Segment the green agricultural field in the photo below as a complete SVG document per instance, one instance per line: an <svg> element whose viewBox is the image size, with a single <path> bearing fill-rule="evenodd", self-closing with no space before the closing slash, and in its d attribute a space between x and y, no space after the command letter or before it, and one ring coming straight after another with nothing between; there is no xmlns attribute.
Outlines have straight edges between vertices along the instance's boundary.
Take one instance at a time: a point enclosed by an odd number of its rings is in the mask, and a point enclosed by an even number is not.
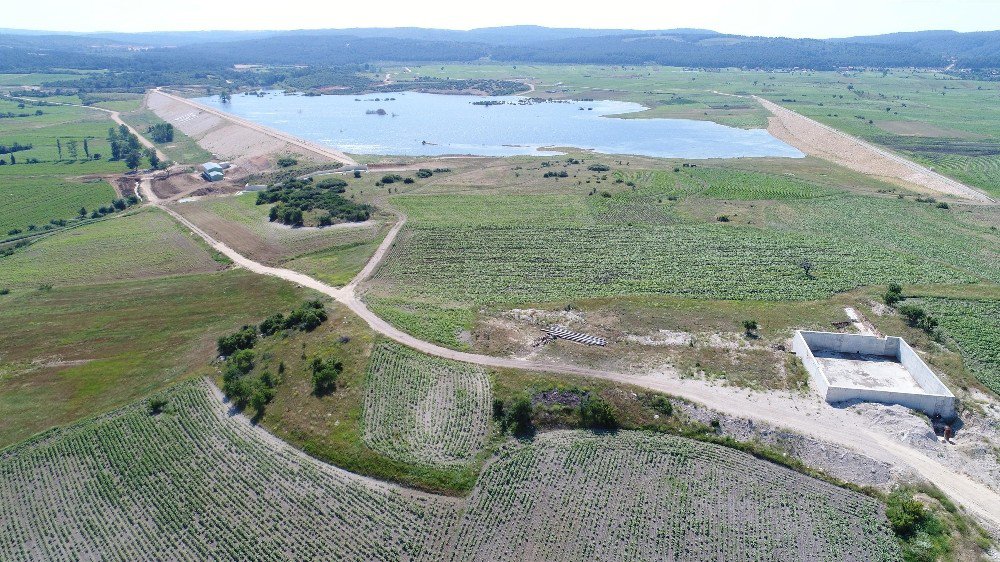
<svg viewBox="0 0 1000 562"><path fill-rule="evenodd" d="M646 560L653 559L788 560L809 552L821 559L852 560L898 560L899 551L879 503L866 496L840 489L720 446L637 432L623 432L603 436L577 432L558 432L541 435L531 442L509 446L487 467L462 516L450 544L456 560L591 559Z"/></svg>
<svg viewBox="0 0 1000 562"><path fill-rule="evenodd" d="M911 284L975 282L975 274L941 266L916 257L897 254L872 244L842 245L832 237L775 232L746 226L704 224L689 226L633 226L561 228L412 228L395 244L375 277L393 289L406 294L461 298L477 303L550 301L599 296L639 294L669 294L712 299L761 300L817 299L861 286L899 280ZM798 265L807 260L815 268L808 277Z"/></svg>
<svg viewBox="0 0 1000 562"><path fill-rule="evenodd" d="M367 372L364 420L364 439L371 448L393 458L422 464L443 465L468 462L481 450L491 429L491 395L489 378L482 368L426 356L394 343L380 342L371 357Z"/></svg>
<svg viewBox="0 0 1000 562"><path fill-rule="evenodd" d="M86 557L120 561L162 559L187 560L300 559L400 559L439 554L456 512L455 500L420 494L368 480L313 460L290 447L278 444L244 422L232 417L203 384L186 383L162 395L167 401L163 414L150 415L147 400L70 427L52 431L0 453L0 519L13 523L0 529L0 558L10 561L34 560L69 561Z"/></svg>
<svg viewBox="0 0 1000 562"><path fill-rule="evenodd" d="M157 147L171 160L178 163L197 164L214 160L213 154L202 148L192 139L175 127L173 141L165 143L156 143ZM148 109L136 108L137 102L132 102L127 106L116 108L123 110L121 117L124 121L141 133L145 132L149 126L165 122Z"/></svg>
<svg viewBox="0 0 1000 562"><path fill-rule="evenodd" d="M5 177L0 186L0 239L7 236L9 231L14 230L28 231L30 225L43 226L52 220L76 218L81 207L87 209L88 213L98 208L106 206L117 197L116 191L108 182L100 178L80 179L72 181L50 176Z"/></svg>
<svg viewBox="0 0 1000 562"><path fill-rule="evenodd" d="M805 549L832 559L896 560L900 552L877 500L833 486L730 449L674 437L627 431L606 435L567 431L541 435L531 442L511 442L488 468L467 501L428 495L369 480L323 464L269 438L242 419L232 417L204 383L191 382L156 395L165 401L158 414L145 399L111 413L43 434L0 452L0 516L15 523L0 529L0 555L6 560L74 560L82 556L127 560L169 557L181 560L271 558L323 559L332 557L427 560L518 559L540 555L552 560L605 559L646 559L657 556L764 560L790 558Z"/></svg>
<svg viewBox="0 0 1000 562"><path fill-rule="evenodd" d="M982 383L1000 395L1000 300L984 299L980 300L949 298L922 297L915 299L907 299L904 303L917 305L938 320L940 328L948 338L955 342L966 360L970 369Z"/></svg>
<svg viewBox="0 0 1000 562"><path fill-rule="evenodd" d="M214 273L55 288L50 291L16 291L0 298L0 403L0 447L23 440L34 433L118 407L186 377L213 357L217 335L262 318L277 308L291 307L305 296L290 284L238 270Z"/></svg>
<svg viewBox="0 0 1000 562"><path fill-rule="evenodd" d="M312 254L301 264L318 268L325 266L332 267L326 274L339 279L357 272L358 261L367 261L364 251L373 252L384 235L383 222L379 216L365 223L347 223L324 228L295 228L267 220L270 205L256 205L256 193L248 193L234 197L214 197L175 205L174 209L218 239L222 240L247 257L273 265L307 254Z"/></svg>
<svg viewBox="0 0 1000 562"><path fill-rule="evenodd" d="M44 83L48 82L80 79L86 74L36 73L29 74L0 74L0 86L38 86Z"/></svg>
<svg viewBox="0 0 1000 562"><path fill-rule="evenodd" d="M196 272L216 271L224 267L213 256L204 244L162 211L150 209L112 218L65 231L40 241L7 257L0 257L0 287L7 287L14 291L33 290L43 285L61 286L130 279L134 280Z"/></svg>
<svg viewBox="0 0 1000 562"><path fill-rule="evenodd" d="M76 175L123 172L127 169L122 162L109 161L110 149L107 139L108 128L116 125L106 113L94 109L29 102L25 102L24 109L18 108L18 102L0 98L0 112L28 113L27 117L0 118L0 144L7 145L17 142L23 145L32 145L33 149L14 153L18 164L11 166L0 166L0 178L33 175ZM71 150L71 140L76 142L76 155ZM38 159L38 164L27 164L28 159ZM99 153L102 159L94 160L92 156ZM83 146L83 140L87 140L87 152ZM41 111L42 115L35 115L35 111ZM60 145L62 149L61 158L59 151Z"/></svg>
<svg viewBox="0 0 1000 562"><path fill-rule="evenodd" d="M438 304L419 297L402 298L398 297L384 297L372 295L366 298L366 304L375 314L407 332L427 341L456 349L470 349L469 343L463 336L472 332L476 316L470 309L459 306Z"/></svg>

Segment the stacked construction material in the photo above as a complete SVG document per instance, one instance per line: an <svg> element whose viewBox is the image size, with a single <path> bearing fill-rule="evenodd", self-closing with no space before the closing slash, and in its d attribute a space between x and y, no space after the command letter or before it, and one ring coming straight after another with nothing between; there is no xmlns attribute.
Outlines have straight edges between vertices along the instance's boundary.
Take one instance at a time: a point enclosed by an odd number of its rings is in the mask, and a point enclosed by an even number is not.
<svg viewBox="0 0 1000 562"><path fill-rule="evenodd" d="M549 326L541 329L551 336L557 338L565 339L571 341L588 345L606 346L607 342L605 339L590 335L571 331L559 326Z"/></svg>

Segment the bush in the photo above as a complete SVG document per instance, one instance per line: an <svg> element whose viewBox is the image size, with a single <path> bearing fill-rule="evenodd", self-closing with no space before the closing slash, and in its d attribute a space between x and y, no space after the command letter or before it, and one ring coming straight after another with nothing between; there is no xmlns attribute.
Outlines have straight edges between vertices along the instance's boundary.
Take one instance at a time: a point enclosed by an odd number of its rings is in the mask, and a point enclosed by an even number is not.
<svg viewBox="0 0 1000 562"><path fill-rule="evenodd" d="M312 300L304 303L298 308L291 312L284 322L284 328L289 329L296 329L309 332L317 327L328 318L323 303L317 300Z"/></svg>
<svg viewBox="0 0 1000 562"><path fill-rule="evenodd" d="M401 175L395 174L385 174L381 179L381 183L386 184L391 184L397 181L402 181L403 179Z"/></svg>
<svg viewBox="0 0 1000 562"><path fill-rule="evenodd" d="M164 411L167 404L167 400L163 398L159 397L154 397L149 400L148 406L148 410L150 415L157 415Z"/></svg>
<svg viewBox="0 0 1000 562"><path fill-rule="evenodd" d="M8 288L0 288L0 296L7 295L10 293L10 289Z"/></svg>
<svg viewBox="0 0 1000 562"><path fill-rule="evenodd" d="M252 326L245 326L238 331L232 334L218 338L217 348L220 355L228 357L239 350L252 348L256 344L257 334L256 328Z"/></svg>
<svg viewBox="0 0 1000 562"><path fill-rule="evenodd" d="M243 349L236 352L228 358L228 362L231 367L241 374L248 374L254 368L255 353L250 349Z"/></svg>
<svg viewBox="0 0 1000 562"><path fill-rule="evenodd" d="M534 430L532 419L533 408L529 397L522 397L515 400L507 410L507 413L503 424L505 429L511 429L516 436L526 436L531 434Z"/></svg>
<svg viewBox="0 0 1000 562"><path fill-rule="evenodd" d="M589 396L581 404L579 410L580 421L583 426L594 429L611 430L617 429L619 425L613 408L608 402L597 396Z"/></svg>
<svg viewBox="0 0 1000 562"><path fill-rule="evenodd" d="M348 185L347 182L339 178L328 178L320 181L315 184L315 187L319 189L332 189L339 193L343 193Z"/></svg>
<svg viewBox="0 0 1000 562"><path fill-rule="evenodd" d="M918 328L929 334L933 333L937 325L937 320L928 314L922 309L914 305L902 305L897 309L900 314L908 325L912 327Z"/></svg>
<svg viewBox="0 0 1000 562"><path fill-rule="evenodd" d="M730 222L730 217L727 215L721 215L717 217L717 221L727 223L725 222Z"/></svg>
<svg viewBox="0 0 1000 562"><path fill-rule="evenodd" d="M672 404L665 396L657 395L650 400L650 406L660 414L666 416L671 416L673 412Z"/></svg>
<svg viewBox="0 0 1000 562"><path fill-rule="evenodd" d="M339 361L329 360L325 361L319 357L315 357L310 364L312 373L311 378L313 386L313 392L316 396L320 396L336 390L336 384L340 374L343 369L343 365Z"/></svg>
<svg viewBox="0 0 1000 562"><path fill-rule="evenodd" d="M598 172L606 172L610 170L609 166L602 164L593 164L588 166L587 170Z"/></svg>
<svg viewBox="0 0 1000 562"><path fill-rule="evenodd" d="M403 180L404 185L405 184L411 184L415 183L415 180L412 178L408 177Z"/></svg>
<svg viewBox="0 0 1000 562"><path fill-rule="evenodd" d="M883 296L884 303L889 306L893 306L903 299L901 284L894 283L890 283L887 288L886 292Z"/></svg>
<svg viewBox="0 0 1000 562"><path fill-rule="evenodd" d="M284 328L285 319L283 313L277 313L268 317L260 324L259 329L262 336L267 337L276 333Z"/></svg>
<svg viewBox="0 0 1000 562"><path fill-rule="evenodd" d="M290 167L295 165L299 162L295 158L287 157L282 157L277 160L277 165L280 167Z"/></svg>
<svg viewBox="0 0 1000 562"><path fill-rule="evenodd" d="M416 175L418 177L424 179L431 177L433 175L433 171L429 169L422 169L424 168L417 170Z"/></svg>
<svg viewBox="0 0 1000 562"><path fill-rule="evenodd" d="M754 335L756 331L759 327L759 324L754 320L745 320L742 322L742 326L746 335L750 336Z"/></svg>

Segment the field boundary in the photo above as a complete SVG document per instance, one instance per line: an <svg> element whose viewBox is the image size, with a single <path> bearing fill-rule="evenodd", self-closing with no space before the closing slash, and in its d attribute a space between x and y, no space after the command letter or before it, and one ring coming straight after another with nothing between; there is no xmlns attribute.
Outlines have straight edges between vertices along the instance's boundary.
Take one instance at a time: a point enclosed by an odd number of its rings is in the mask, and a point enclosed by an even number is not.
<svg viewBox="0 0 1000 562"><path fill-rule="evenodd" d="M768 130L775 136L809 154L829 160L864 174L898 180L930 191L962 198L981 203L997 203L994 199L982 191L964 184L873 144L838 130L759 96L752 97L773 115Z"/></svg>

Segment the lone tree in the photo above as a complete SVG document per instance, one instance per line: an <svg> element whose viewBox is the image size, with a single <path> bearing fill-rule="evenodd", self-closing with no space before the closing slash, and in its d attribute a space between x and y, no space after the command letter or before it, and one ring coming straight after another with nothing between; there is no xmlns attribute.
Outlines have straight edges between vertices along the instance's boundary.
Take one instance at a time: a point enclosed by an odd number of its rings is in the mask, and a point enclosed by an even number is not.
<svg viewBox="0 0 1000 562"><path fill-rule="evenodd" d="M803 260L799 265L799 266L803 271L807 278L813 278L812 271L814 269L814 265L811 261L807 260Z"/></svg>
<svg viewBox="0 0 1000 562"><path fill-rule="evenodd" d="M744 329L746 337L757 337L757 330L759 329L759 325L757 321L748 319L742 322L742 326Z"/></svg>
<svg viewBox="0 0 1000 562"><path fill-rule="evenodd" d="M219 94L220 102L224 104L228 104L231 100L231 95L229 91L223 91L223 92Z"/></svg>

